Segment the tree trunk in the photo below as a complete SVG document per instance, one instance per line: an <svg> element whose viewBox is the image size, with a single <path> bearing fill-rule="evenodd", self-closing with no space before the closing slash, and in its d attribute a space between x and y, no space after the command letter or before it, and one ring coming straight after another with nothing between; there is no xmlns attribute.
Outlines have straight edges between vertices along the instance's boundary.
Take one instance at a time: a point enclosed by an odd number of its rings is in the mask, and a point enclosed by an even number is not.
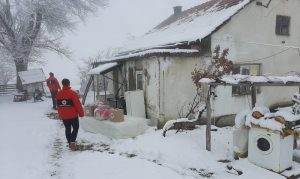
<svg viewBox="0 0 300 179"><path fill-rule="evenodd" d="M17 73L16 75L17 77L16 86L19 91L23 90L22 83L20 78L18 74L18 72L23 71L27 71L28 65L29 64L24 62L22 63L17 63L16 59L15 61L16 73Z"/></svg>

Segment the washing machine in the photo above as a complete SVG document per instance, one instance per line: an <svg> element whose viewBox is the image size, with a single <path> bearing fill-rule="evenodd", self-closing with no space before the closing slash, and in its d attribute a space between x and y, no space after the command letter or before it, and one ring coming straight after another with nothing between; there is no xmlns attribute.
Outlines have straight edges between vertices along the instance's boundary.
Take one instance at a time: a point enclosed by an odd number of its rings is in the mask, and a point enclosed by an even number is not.
<svg viewBox="0 0 300 179"><path fill-rule="evenodd" d="M281 135L280 131L275 131L270 129L262 128L258 126L252 126L249 132L248 155L248 160L256 165L279 173L291 167L292 166L293 150L293 135L289 135L285 137Z"/></svg>

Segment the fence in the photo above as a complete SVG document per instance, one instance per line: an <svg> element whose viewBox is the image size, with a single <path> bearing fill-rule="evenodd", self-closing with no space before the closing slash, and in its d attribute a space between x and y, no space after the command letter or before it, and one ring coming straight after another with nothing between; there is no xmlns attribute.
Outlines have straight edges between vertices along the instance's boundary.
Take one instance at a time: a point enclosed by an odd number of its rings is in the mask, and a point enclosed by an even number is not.
<svg viewBox="0 0 300 179"><path fill-rule="evenodd" d="M16 84L8 84L6 85L0 85L0 95L4 95L11 94L17 91Z"/></svg>

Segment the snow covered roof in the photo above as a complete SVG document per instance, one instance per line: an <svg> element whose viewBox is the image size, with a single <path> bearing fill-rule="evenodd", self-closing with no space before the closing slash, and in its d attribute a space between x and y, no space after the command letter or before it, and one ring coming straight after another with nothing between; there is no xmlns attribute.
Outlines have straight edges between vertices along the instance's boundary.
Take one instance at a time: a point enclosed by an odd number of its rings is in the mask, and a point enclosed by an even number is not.
<svg viewBox="0 0 300 179"><path fill-rule="evenodd" d="M18 72L18 74L20 78L23 85L26 84L41 82L47 81L46 80L46 78L42 68L38 68L40 69L32 69L25 71Z"/></svg>
<svg viewBox="0 0 300 179"><path fill-rule="evenodd" d="M300 76L296 75L284 76L258 76L244 75L236 74L234 75L225 75L217 79L202 78L199 82L200 83L213 83L218 82L219 84L230 85L246 84L265 85L286 85L290 84L291 85L295 84L296 85L300 85Z"/></svg>
<svg viewBox="0 0 300 179"><path fill-rule="evenodd" d="M119 64L115 62L111 63L108 63L99 65L98 67L94 68L88 72L89 75L93 75L100 74L105 71L117 66Z"/></svg>
<svg viewBox="0 0 300 179"><path fill-rule="evenodd" d="M175 55L184 54L191 54L189 55L199 54L199 51L195 49L149 49L151 50L140 51L142 52L132 53L128 54L114 57L109 59L103 60L108 62L118 61L135 58L139 57L143 57L150 56L154 54L162 54L160 55L166 54L171 55L171 54Z"/></svg>
<svg viewBox="0 0 300 179"><path fill-rule="evenodd" d="M209 35L221 25L230 18L251 1L249 0L204 0L203 3L190 9L184 11L177 15L173 15L168 18L149 32L140 38L126 45L123 51L130 51L138 49L147 49L155 47L160 46L187 41L194 41L198 39L202 39Z"/></svg>

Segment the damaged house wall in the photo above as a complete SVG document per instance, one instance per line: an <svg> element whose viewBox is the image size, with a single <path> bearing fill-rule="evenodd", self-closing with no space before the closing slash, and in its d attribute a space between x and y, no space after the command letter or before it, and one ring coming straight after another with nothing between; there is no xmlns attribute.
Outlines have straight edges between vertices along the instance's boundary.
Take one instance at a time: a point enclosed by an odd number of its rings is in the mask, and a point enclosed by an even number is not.
<svg viewBox="0 0 300 179"><path fill-rule="evenodd" d="M196 92L196 88L191 79L191 73L196 66L201 66L206 61L211 59L210 55L206 56L191 57L169 56L155 56L147 57L132 61L126 61L123 65L123 70L127 80L128 90L136 90L137 86L136 81L136 72L142 72L143 78L143 89L146 109L146 117L152 119L153 123L155 123L161 119L175 119L179 117L179 112L181 108L191 102Z"/></svg>

